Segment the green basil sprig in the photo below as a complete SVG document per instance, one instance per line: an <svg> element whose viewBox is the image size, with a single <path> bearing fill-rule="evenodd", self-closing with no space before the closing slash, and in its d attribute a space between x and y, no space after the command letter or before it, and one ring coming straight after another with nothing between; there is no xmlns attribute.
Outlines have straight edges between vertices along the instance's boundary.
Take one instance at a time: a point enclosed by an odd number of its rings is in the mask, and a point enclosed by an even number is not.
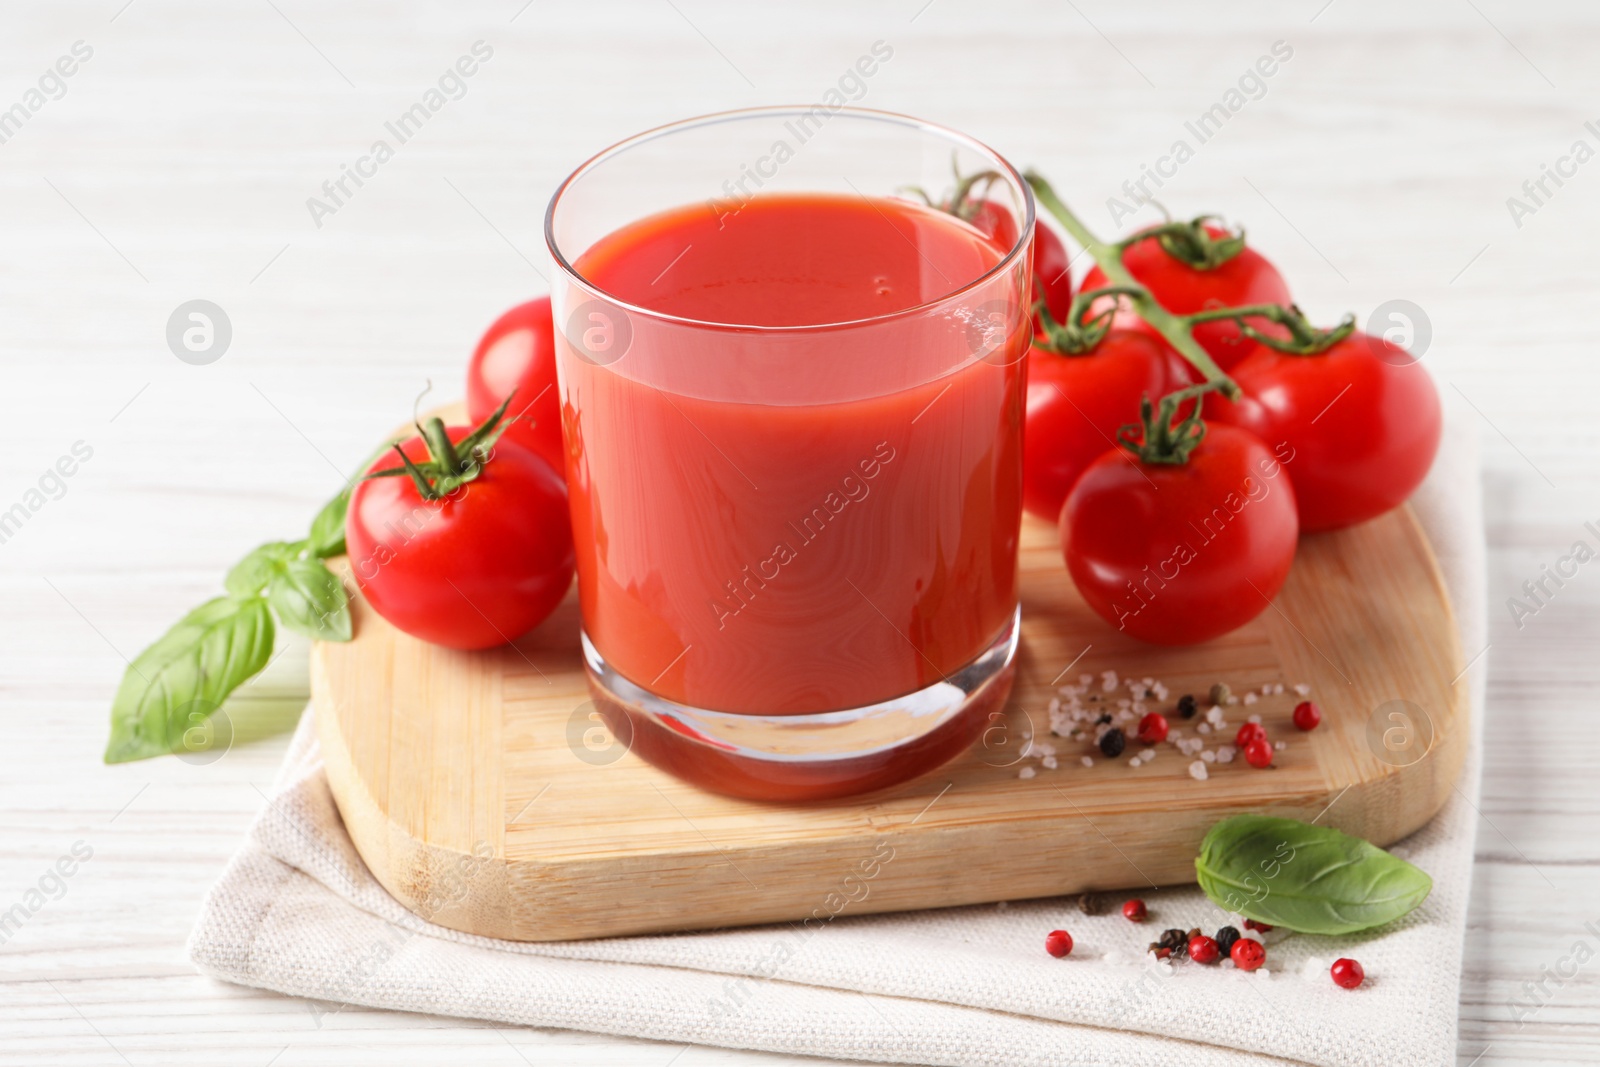
<svg viewBox="0 0 1600 1067"><path fill-rule="evenodd" d="M261 671L271 658L277 623L320 641L348 641L353 636L347 591L323 560L345 552L344 526L351 490L347 487L320 510L306 539L293 542L269 542L258 546L231 568L224 581L226 593L195 608L131 662L119 686L111 708L111 735L104 757L106 763L126 762L185 750L185 736L205 721L237 687Z"/></svg>
<svg viewBox="0 0 1600 1067"><path fill-rule="evenodd" d="M1195 862L1200 887L1216 905L1259 922L1312 934L1346 934L1387 923L1410 912L1424 900L1432 888L1431 878L1418 868L1364 840L1339 831L1294 820L1256 815L1239 815L1220 821L1207 833Z"/></svg>

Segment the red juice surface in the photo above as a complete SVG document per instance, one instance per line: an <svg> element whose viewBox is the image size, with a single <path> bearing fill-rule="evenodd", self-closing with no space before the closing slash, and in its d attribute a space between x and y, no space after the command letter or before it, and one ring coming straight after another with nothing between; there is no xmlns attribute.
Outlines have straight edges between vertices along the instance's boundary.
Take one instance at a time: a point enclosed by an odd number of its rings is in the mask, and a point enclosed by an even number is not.
<svg viewBox="0 0 1600 1067"><path fill-rule="evenodd" d="M646 218L598 240L573 266L597 291L658 315L628 314L627 347L615 362L599 366L568 352L561 365L570 495L585 629L602 656L623 676L668 699L710 710L770 714L821 712L868 705L930 686L978 656L1008 621L1016 605L1016 550L1020 516L1020 430L1027 333L1019 296L991 279L952 300L926 307L982 278L1007 252L949 215L896 199L787 194L758 196L730 215L697 204ZM1014 319L996 335L983 322Z"/></svg>

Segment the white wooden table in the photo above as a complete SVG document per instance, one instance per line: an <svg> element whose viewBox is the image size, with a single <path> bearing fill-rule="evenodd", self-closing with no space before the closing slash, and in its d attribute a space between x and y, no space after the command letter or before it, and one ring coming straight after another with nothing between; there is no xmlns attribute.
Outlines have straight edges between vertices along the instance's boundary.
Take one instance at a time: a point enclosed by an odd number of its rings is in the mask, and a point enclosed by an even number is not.
<svg viewBox="0 0 1600 1067"><path fill-rule="evenodd" d="M877 39L895 49L861 103L953 124L1046 171L1105 233L1115 232L1101 203L1156 160L1279 39L1294 53L1159 192L1175 213L1216 210L1245 223L1317 317L1409 299L1432 323L1426 358L1450 400L1476 410L1485 446L1493 616L1486 780L1461 1005L1461 1063L1593 1062L1600 1058L1600 961L1546 990L1543 1006L1519 1025L1508 1004L1600 923L1600 709L1600 563L1588 565L1518 629L1503 603L1600 520L1600 436L1595 417L1600 162L1588 162L1533 202L1522 189L1581 140L1600 150L1599 12L1578 0L1530 5L1501 0L1282 0L1224 5L910 1L773 6L704 0L578 5L539 0L321 5L299 0L103 0L0 9L0 109L24 102L0 146L0 353L7 417L0 429L0 512L24 502L29 520L0 546L0 911L20 902L76 843L92 853L0 948L0 1062L79 1064L719 1063L770 1058L348 1008L320 1022L304 1002L200 978L182 951L199 900L262 803L303 684L291 654L221 760L101 766L109 698L129 656L218 586L224 567L261 539L293 535L430 378L440 399L454 396L474 337L501 309L542 288L541 212L555 183L576 162L612 140L669 119L740 106L816 99ZM479 39L495 50L455 99L317 227L306 205ZM204 367L178 361L164 341L169 314L197 297L223 307L234 332L224 357ZM93 53L36 99L27 93L80 40ZM59 487L43 474L80 441L93 452ZM1535 209L1513 220L1508 196Z"/></svg>

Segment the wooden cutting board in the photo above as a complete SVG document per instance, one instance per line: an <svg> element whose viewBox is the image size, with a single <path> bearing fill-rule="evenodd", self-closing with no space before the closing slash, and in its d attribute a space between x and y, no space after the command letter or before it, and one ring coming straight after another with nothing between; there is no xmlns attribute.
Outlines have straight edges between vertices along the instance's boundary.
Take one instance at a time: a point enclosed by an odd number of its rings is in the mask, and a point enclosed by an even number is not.
<svg viewBox="0 0 1600 1067"><path fill-rule="evenodd" d="M465 654L429 645L396 631L356 598L354 641L315 647L311 669L323 759L349 833L372 872L397 899L435 923L476 934L523 940L560 940L831 917L1193 881L1193 857L1206 830L1219 818L1246 810L1316 820L1385 845L1417 829L1441 807L1461 767L1469 737L1463 655L1437 564L1413 514L1404 508L1357 528L1303 538L1293 571L1274 604L1249 626L1209 644L1185 649L1154 648L1117 634L1082 604L1062 564L1053 527L1025 520L1020 564L1023 625L1018 675L1005 723L960 759L909 784L866 796L802 806L753 803L709 794L660 772L613 743L591 711L581 664L575 591L546 623L510 647ZM1170 709L1180 693L1203 695L1219 680L1239 693L1282 682L1286 693L1226 707L1227 736L1209 735L1207 748L1226 743L1248 714L1259 713L1272 736L1289 742L1269 770L1211 762L1205 781L1190 776L1191 758L1164 744L1148 765L1104 758L1087 743L1050 736L1048 706L1058 686L1107 671L1164 682L1171 694L1163 708L1188 738L1200 735ZM1296 683L1308 683L1325 719L1306 735L1289 724ZM1022 754L1030 736L1056 746L1056 770Z"/></svg>

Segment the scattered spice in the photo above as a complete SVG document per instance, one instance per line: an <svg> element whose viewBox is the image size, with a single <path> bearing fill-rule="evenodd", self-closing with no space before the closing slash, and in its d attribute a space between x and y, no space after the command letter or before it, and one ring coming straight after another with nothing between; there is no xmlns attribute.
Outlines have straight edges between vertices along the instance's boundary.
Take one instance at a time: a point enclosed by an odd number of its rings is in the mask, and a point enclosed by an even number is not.
<svg viewBox="0 0 1600 1067"><path fill-rule="evenodd" d="M1220 949L1217 941L1210 937L1197 933L1188 940L1187 949L1189 957L1196 962L1202 964L1210 964L1216 962L1220 957Z"/></svg>
<svg viewBox="0 0 1600 1067"><path fill-rule="evenodd" d="M1358 961L1350 958L1340 958L1333 963L1330 969L1331 976L1336 985L1346 989L1354 989L1361 985L1364 980L1364 969Z"/></svg>
<svg viewBox="0 0 1600 1067"><path fill-rule="evenodd" d="M1141 923L1146 920L1148 913L1146 904L1142 899L1134 898L1125 902L1122 907L1122 913L1130 922Z"/></svg>
<svg viewBox="0 0 1600 1067"><path fill-rule="evenodd" d="M1253 971L1261 967L1265 960L1266 954L1264 946L1260 942L1253 939L1242 937L1235 942L1230 951L1230 957L1233 961L1236 968L1246 971Z"/></svg>
<svg viewBox="0 0 1600 1067"><path fill-rule="evenodd" d="M1262 932L1271 932L1274 928L1272 925L1260 923L1252 919L1244 919L1244 925L1247 930Z"/></svg>
<svg viewBox="0 0 1600 1067"><path fill-rule="evenodd" d="M1059 686L1048 701L1049 735L1085 746L1076 753L1058 752L1056 746L1029 735L1022 758L1038 761L1016 771L1019 777L1028 778L1059 769L1075 754L1083 767L1093 768L1096 758L1128 758L1124 764L1130 772L1150 762L1166 743L1188 758L1184 763L1192 779L1207 780L1207 765L1235 762L1246 746L1245 735L1266 735L1260 714L1249 714L1249 727L1232 746L1221 742L1234 739L1235 724L1228 722L1225 707L1241 703L1241 697L1225 681L1212 684L1203 695L1186 692L1165 708L1155 711L1170 698L1168 688L1157 679L1124 677L1109 669L1098 674L1085 672L1077 676L1077 682ZM1267 683L1244 693L1246 704L1288 691L1283 683ZM1173 715L1183 719L1199 719L1192 731L1200 736L1185 737L1182 729L1174 728ZM1311 687L1299 682L1293 692L1305 697ZM1286 742L1271 743L1278 752L1284 750Z"/></svg>
<svg viewBox="0 0 1600 1067"><path fill-rule="evenodd" d="M1073 949L1073 940L1070 934L1064 930L1058 929L1050 932L1045 939L1045 946L1048 953L1053 957L1060 958L1067 956Z"/></svg>
<svg viewBox="0 0 1600 1067"><path fill-rule="evenodd" d="M1184 931L1176 928L1171 928L1164 931L1158 941L1151 943L1148 950L1159 954L1161 950L1166 950L1169 956L1181 956L1186 950L1189 935Z"/></svg>
<svg viewBox="0 0 1600 1067"><path fill-rule="evenodd" d="M1302 731L1309 731L1314 729L1320 724L1321 718L1320 710L1315 703L1308 701L1303 701L1294 708L1292 719L1295 726Z"/></svg>
<svg viewBox="0 0 1600 1067"><path fill-rule="evenodd" d="M1230 925L1221 928L1216 932L1215 940L1220 954L1225 957L1229 956L1234 943L1240 939L1241 935L1238 929Z"/></svg>
<svg viewBox="0 0 1600 1067"><path fill-rule="evenodd" d="M1106 914L1109 910L1110 900L1102 894L1091 892L1087 892L1080 895L1077 899L1077 907L1085 916L1098 916Z"/></svg>
<svg viewBox="0 0 1600 1067"><path fill-rule="evenodd" d="M1137 730L1139 741L1146 745L1153 745L1165 740L1168 735L1169 727L1167 719L1160 712L1149 712L1139 722Z"/></svg>

